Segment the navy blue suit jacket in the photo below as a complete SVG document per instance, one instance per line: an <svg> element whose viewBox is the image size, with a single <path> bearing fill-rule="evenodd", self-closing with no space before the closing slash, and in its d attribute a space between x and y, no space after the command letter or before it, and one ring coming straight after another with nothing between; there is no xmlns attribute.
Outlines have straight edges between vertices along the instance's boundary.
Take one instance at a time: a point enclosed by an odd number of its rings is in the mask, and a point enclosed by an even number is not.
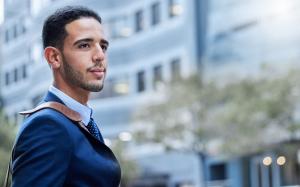
<svg viewBox="0 0 300 187"><path fill-rule="evenodd" d="M118 162L109 147L100 141L96 139L88 132L59 112L53 109L43 109L27 117L21 127L15 143L15 147L12 158L12 187L90 187L117 187L120 181L121 173ZM62 101L49 91L44 100L45 101L54 101L62 103Z"/></svg>

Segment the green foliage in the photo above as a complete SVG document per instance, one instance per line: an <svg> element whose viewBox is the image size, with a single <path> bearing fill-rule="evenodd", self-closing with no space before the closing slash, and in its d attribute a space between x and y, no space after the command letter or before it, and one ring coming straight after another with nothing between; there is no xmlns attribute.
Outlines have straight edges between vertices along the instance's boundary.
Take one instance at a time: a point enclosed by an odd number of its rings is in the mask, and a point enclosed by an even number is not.
<svg viewBox="0 0 300 187"><path fill-rule="evenodd" d="M10 158L11 154L11 151L15 135L15 127L14 127L7 122L4 118L1 111L0 112L0 160L1 158L0 167L0 184L2 185L4 182L6 172Z"/></svg>
<svg viewBox="0 0 300 187"><path fill-rule="evenodd" d="M228 154L242 154L260 150L264 146L279 142L285 139L293 138L299 130L299 123L300 119L297 119L297 114L300 110L299 106L300 96L300 76L297 70L292 70L285 74L278 74L278 76L262 76L254 78L247 78L226 83L214 80L203 82L197 75L168 86L163 95L163 101L150 105L146 106L141 110L137 111L134 119L136 126L136 138L138 142L159 142L169 148L202 151L213 153L217 153L221 151Z"/></svg>
<svg viewBox="0 0 300 187"><path fill-rule="evenodd" d="M125 149L126 145L125 142L123 142L119 140L118 140L113 143L112 149L118 160L120 164L122 173L121 184L122 187L124 187L129 186L129 182L136 178L137 178L138 172L137 164L135 162L130 156L126 154Z"/></svg>

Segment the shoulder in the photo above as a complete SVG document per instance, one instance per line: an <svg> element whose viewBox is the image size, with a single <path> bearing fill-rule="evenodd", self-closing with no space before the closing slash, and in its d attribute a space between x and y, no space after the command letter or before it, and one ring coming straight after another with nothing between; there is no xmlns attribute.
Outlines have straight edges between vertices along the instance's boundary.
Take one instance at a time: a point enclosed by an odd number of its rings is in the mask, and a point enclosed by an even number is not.
<svg viewBox="0 0 300 187"><path fill-rule="evenodd" d="M74 138L71 134L71 131L66 127L68 126L71 128L76 125L71 125L72 122L62 114L52 109L44 109L32 114L26 118L19 131L15 144L12 156L13 166L13 175L15 176L15 180L25 180L24 186L33 186L25 184L32 182L40 181L42 180L35 177L47 176L48 177L59 177L63 172L67 170L70 161L75 148ZM31 173L30 179L25 179L26 174ZM33 168L40 168L35 173Z"/></svg>
<svg viewBox="0 0 300 187"><path fill-rule="evenodd" d="M51 124L55 126L56 127L58 127L63 128L68 126L66 125L73 122L61 113L55 110L50 108L46 108L36 112L26 117L23 123L20 128L20 132L21 131L31 125L35 125L37 124L41 125L46 124Z"/></svg>
<svg viewBox="0 0 300 187"><path fill-rule="evenodd" d="M62 118L65 122L65 120L70 121L69 119L60 112L54 109L49 108L45 108L45 109L40 110L30 115L25 119L25 124L28 121L37 121L35 120L42 121L47 120L61 121Z"/></svg>
<svg viewBox="0 0 300 187"><path fill-rule="evenodd" d="M17 136L18 138L22 137L26 137L29 138L30 136L35 137L40 135L44 136L51 135L56 135L58 139L71 139L71 133L72 135L71 129L75 127L75 126L72 121L65 116L61 113L53 109L48 108L36 112L28 116L21 125Z"/></svg>
<svg viewBox="0 0 300 187"><path fill-rule="evenodd" d="M15 143L16 153L28 152L35 150L40 150L36 148L42 147L47 150L48 149L53 149L64 150L63 153L67 150L72 150L74 147L74 140L72 134L72 130L68 129L74 127L75 127L69 119L59 112L52 109L44 109L32 114L26 118L24 122L21 126L17 135ZM68 144L62 144L62 142L68 142Z"/></svg>

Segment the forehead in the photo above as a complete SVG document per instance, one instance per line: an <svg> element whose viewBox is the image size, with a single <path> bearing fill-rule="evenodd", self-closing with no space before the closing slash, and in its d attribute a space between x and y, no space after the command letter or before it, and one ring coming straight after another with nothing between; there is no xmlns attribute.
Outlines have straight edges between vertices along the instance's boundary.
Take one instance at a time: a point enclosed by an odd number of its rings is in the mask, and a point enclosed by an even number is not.
<svg viewBox="0 0 300 187"><path fill-rule="evenodd" d="M92 38L99 37L99 39L100 39L104 37L103 35L104 35L102 26L96 19L92 18L81 18L76 20L75 20L66 25L65 27L67 34L67 38L75 40L78 39L86 37L94 37Z"/></svg>

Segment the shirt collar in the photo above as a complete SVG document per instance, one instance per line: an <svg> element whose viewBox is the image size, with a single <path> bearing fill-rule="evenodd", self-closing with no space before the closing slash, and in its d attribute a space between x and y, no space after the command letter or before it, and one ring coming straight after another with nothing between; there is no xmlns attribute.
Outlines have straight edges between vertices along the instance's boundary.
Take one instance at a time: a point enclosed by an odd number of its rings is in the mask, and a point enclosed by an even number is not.
<svg viewBox="0 0 300 187"><path fill-rule="evenodd" d="M63 92L52 85L49 87L49 91L55 95L64 102L65 105L71 109L77 112L81 115L82 121L86 126L89 122L92 114L92 110L90 107L83 105Z"/></svg>

